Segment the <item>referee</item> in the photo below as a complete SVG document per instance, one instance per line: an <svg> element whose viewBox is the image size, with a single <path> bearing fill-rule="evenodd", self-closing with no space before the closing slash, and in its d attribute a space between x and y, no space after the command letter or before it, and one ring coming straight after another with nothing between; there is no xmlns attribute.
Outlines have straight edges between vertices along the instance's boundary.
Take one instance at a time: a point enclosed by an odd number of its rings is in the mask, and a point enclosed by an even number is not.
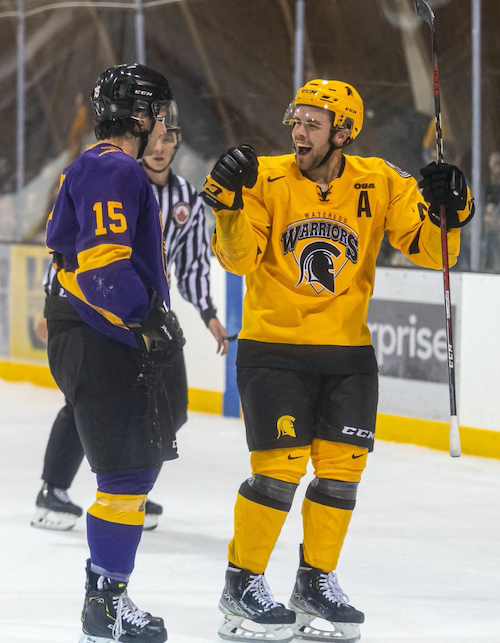
<svg viewBox="0 0 500 643"><path fill-rule="evenodd" d="M217 343L217 353L223 356L228 353L227 331L217 317L217 312L210 295L210 246L203 202L194 187L182 177L171 172L171 164L181 142L181 131L171 130L158 139L153 154L142 159L142 166L149 178L162 213L168 276L174 264L178 288L181 295L196 308ZM53 425L46 450L42 475L43 485L36 499L36 513L30 525L38 528L67 531L73 528L78 517L82 515L82 509L70 501L67 491L71 485L83 458L83 450L76 428L72 405L67 401L56 417ZM176 431L186 422L188 400L185 362L183 356L162 369ZM145 530L151 530L157 526L162 507L148 499L146 503ZM54 288L60 289L57 280L53 283L54 269L50 267L44 283L46 294L63 294L52 292ZM42 323L37 330L43 340L46 325Z"/></svg>

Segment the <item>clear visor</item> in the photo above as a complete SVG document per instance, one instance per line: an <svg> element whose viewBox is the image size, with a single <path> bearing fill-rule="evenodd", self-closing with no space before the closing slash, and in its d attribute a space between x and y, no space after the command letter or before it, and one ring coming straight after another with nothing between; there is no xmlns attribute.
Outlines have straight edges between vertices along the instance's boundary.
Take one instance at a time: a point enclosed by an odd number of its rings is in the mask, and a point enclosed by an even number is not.
<svg viewBox="0 0 500 643"><path fill-rule="evenodd" d="M319 125L318 116L318 109L307 105L297 105L293 102L289 104L283 118L283 124L292 126L298 123L307 123ZM321 122L321 126L325 123ZM334 116L333 112L331 112Z"/></svg>
<svg viewBox="0 0 500 643"><path fill-rule="evenodd" d="M168 129L166 133L161 136L161 140L164 144L171 145L179 146L182 140L181 132L180 129Z"/></svg>
<svg viewBox="0 0 500 643"><path fill-rule="evenodd" d="M178 121L178 109L175 100L159 101L155 101L151 104L146 101L140 99L135 102L135 107L132 116L136 118L145 117L151 117L163 123L167 129L177 130L179 128Z"/></svg>
<svg viewBox="0 0 500 643"><path fill-rule="evenodd" d="M170 100L166 101L156 101L152 103L152 111L156 120L162 122L167 129L175 130L179 128L178 121L178 109L175 100Z"/></svg>
<svg viewBox="0 0 500 643"><path fill-rule="evenodd" d="M303 124L314 128L321 127L325 127L325 121L324 112L326 111L333 117L332 124L333 129L338 130L346 128L351 132L353 127L353 121L350 117L345 118L326 108L322 109L317 107L301 104L297 105L292 101L285 112L283 119L283 124L293 126L297 124Z"/></svg>

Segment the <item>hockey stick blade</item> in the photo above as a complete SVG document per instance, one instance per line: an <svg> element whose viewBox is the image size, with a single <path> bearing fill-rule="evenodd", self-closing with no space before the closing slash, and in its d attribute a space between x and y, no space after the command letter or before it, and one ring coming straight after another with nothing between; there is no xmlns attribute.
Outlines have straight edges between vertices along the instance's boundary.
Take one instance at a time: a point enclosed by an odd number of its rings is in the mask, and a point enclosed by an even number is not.
<svg viewBox="0 0 500 643"><path fill-rule="evenodd" d="M456 415L452 415L450 419L449 446L450 457L461 457L461 444L460 439L458 418Z"/></svg>
<svg viewBox="0 0 500 643"><path fill-rule="evenodd" d="M415 0L415 9L418 15L427 23L434 29L434 23L435 17L433 12L428 4L423 0Z"/></svg>

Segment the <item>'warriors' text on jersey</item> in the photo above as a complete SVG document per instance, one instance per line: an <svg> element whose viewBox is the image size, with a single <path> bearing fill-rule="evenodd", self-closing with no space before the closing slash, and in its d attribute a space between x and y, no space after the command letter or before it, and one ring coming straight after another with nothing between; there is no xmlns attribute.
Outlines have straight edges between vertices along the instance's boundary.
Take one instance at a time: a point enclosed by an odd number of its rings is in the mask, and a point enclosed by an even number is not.
<svg viewBox="0 0 500 643"><path fill-rule="evenodd" d="M356 347L370 346L370 334L366 323L369 301L373 288L377 255L385 230L391 244L421 267L441 269L441 244L439 228L428 219L426 202L421 197L415 178L379 158L365 158L344 155L339 175L324 192L318 185L301 174L292 155L260 157L257 183L250 189L243 188L243 209L235 212L224 210L216 212L216 230L212 242L214 251L225 270L246 276L247 286L241 339L275 344ZM459 250L460 230L452 229L448 235L450 266L455 263ZM459 213L460 220L467 218L473 205L469 192L467 209Z"/></svg>

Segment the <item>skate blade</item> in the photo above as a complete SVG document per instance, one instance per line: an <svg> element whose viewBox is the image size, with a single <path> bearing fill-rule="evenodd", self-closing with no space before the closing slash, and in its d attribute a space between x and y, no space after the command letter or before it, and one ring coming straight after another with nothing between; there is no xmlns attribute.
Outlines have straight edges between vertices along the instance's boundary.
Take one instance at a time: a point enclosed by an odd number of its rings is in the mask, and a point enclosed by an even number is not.
<svg viewBox="0 0 500 643"><path fill-rule="evenodd" d="M77 518L74 514L51 511L43 508L37 508L34 516L31 522L31 526L36 528L60 531L69 531L75 526Z"/></svg>
<svg viewBox="0 0 500 643"><path fill-rule="evenodd" d="M82 632L82 633L79 639L79 643L118 643L114 638L102 637L92 635ZM163 633L160 632L152 637L153 638L147 638L155 643L165 643L168 638L166 630L164 628ZM126 640L131 640L129 636L124 632Z"/></svg>
<svg viewBox="0 0 500 643"><path fill-rule="evenodd" d="M79 639L79 643L117 643L111 638L106 638L94 636L83 633L82 634Z"/></svg>
<svg viewBox="0 0 500 643"><path fill-rule="evenodd" d="M146 531L150 531L156 529L159 523L159 516L155 514L146 514L145 517L143 529Z"/></svg>
<svg viewBox="0 0 500 643"><path fill-rule="evenodd" d="M257 641L270 642L289 643L293 638L293 634L289 625L285 624L274 625L270 624L262 624L256 623L245 618L231 615L225 615L223 621L218 630L218 634L223 640L232 641Z"/></svg>
<svg viewBox="0 0 500 643"><path fill-rule="evenodd" d="M313 615L303 614L296 612L296 623L291 626L293 634L296 639L311 641L331 641L337 643L356 643L361 637L359 625L354 623L327 622L334 628L327 630L310 624L316 621L325 621Z"/></svg>

